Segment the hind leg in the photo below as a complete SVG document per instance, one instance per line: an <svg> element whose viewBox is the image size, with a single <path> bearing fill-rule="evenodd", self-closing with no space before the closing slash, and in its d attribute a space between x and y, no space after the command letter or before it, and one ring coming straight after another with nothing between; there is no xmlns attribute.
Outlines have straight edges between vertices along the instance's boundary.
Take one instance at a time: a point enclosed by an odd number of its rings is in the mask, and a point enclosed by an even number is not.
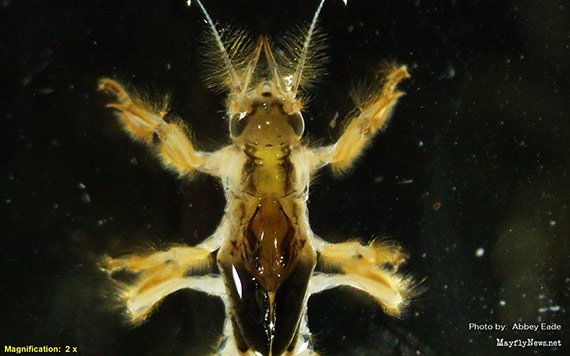
<svg viewBox="0 0 570 356"><path fill-rule="evenodd" d="M111 276L120 271L136 275L134 282L116 282L118 289L117 296L120 304L125 306L128 319L133 323L139 323L145 320L155 306L165 297L181 289L188 288L214 295L222 295L225 291L221 277L199 276L189 276L192 272L202 269L212 268L213 260L210 252L199 248L187 247L173 247L166 251L157 252L147 255L131 255L119 258L105 258L100 264L100 268Z"/></svg>
<svg viewBox="0 0 570 356"><path fill-rule="evenodd" d="M326 273L316 274L311 278L309 286L309 294L319 293L324 290L334 288L338 286L349 286L363 291L371 296L383 307L387 314L398 316L406 304L412 288L412 280L397 273L398 267L405 261L406 256L397 245L379 242L374 242L368 245L363 245L358 242L349 242L334 244L328 243L315 236L315 244L320 253L318 263Z"/></svg>
<svg viewBox="0 0 570 356"><path fill-rule="evenodd" d="M155 305L166 296L180 289L189 288L219 296L225 295L225 289L220 277L216 278L208 276L192 276L192 273L212 271L215 265L214 253L221 245L228 234L227 221L224 219L214 234L195 247L183 246L174 246L167 250L142 254L134 254L116 258L105 257L99 264L100 269L105 272L113 279L116 273L123 272L127 274L135 275L134 279L124 282L115 281L119 289L117 296L121 304L126 306L128 317L133 323L142 322L150 313Z"/></svg>

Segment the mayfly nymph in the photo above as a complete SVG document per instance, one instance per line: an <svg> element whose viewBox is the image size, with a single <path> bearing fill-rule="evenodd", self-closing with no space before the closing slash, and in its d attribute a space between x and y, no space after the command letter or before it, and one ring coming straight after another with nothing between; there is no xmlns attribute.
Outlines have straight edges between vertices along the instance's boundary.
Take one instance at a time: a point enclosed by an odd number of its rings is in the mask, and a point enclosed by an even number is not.
<svg viewBox="0 0 570 356"><path fill-rule="evenodd" d="M402 92L397 90L397 84L409 76L405 66L393 66L385 71L385 77L377 89L358 105L360 109L350 119L339 139L332 145L317 148L306 146L302 140L304 129L302 92L306 90L319 63L321 46L315 46L315 26L325 0L320 2L309 27L302 36L288 36L275 57L266 36L252 42L241 32L229 40L221 36L201 2L196 0L210 28L217 64L215 81L228 92L227 117L232 144L214 152L202 152L195 150L184 124L178 119L165 120L166 110L143 100L132 91L112 79L102 78L98 88L115 98L112 107L125 130L132 138L150 146L165 166L183 177L200 172L220 178L227 202L224 216L215 232L197 246L174 246L166 250L103 259L99 265L113 279L118 271L134 275L134 281L122 283L119 297L129 321L136 324L142 322L162 299L179 290L188 288L220 297L227 309L223 335L215 351L216 355L314 355L307 318L307 300L313 294L339 286L350 286L366 293L376 300L390 316L398 316L410 297L411 280L396 273L406 257L397 245L378 241L367 244L357 242L329 243L314 234L309 226L307 204L310 180L317 170L329 165L337 172L349 168L371 140L384 126Z"/></svg>

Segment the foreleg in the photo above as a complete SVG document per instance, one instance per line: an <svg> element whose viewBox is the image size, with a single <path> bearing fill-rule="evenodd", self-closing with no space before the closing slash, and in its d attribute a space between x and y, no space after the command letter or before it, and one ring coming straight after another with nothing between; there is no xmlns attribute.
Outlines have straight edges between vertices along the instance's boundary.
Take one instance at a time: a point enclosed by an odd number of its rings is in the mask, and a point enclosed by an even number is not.
<svg viewBox="0 0 570 356"><path fill-rule="evenodd" d="M337 142L333 145L314 149L311 152L315 168L319 168L329 164L336 170L340 171L350 167L355 160L362 152L367 144L374 135L386 122L398 98L405 93L396 90L397 84L402 80L409 77L406 66L392 68L386 77L384 84L378 96L369 104L360 110L360 114L352 119Z"/></svg>
<svg viewBox="0 0 570 356"><path fill-rule="evenodd" d="M133 138L153 147L164 165L181 175L186 175L197 169L210 174L217 174L212 169L214 154L196 151L189 139L184 124L180 119L176 119L171 122L166 122L164 118L168 112L166 107L167 103L160 105L155 105L142 100L136 95L130 93L119 83L108 78L102 78L99 82L99 89L113 96L116 101L107 106L117 110L117 115L125 130ZM155 134L158 139L156 145L154 141Z"/></svg>

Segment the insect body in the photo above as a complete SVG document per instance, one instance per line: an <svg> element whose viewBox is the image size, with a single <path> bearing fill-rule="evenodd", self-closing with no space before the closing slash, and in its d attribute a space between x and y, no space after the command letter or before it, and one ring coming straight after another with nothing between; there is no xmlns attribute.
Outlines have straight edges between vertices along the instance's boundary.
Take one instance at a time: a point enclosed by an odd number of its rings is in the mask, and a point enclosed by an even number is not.
<svg viewBox="0 0 570 356"><path fill-rule="evenodd" d="M281 62L297 64L295 68L277 63L266 37L260 37L249 49L248 55L228 51L202 4L197 1L207 19L213 33L224 75L221 80L230 91L227 107L231 145L211 153L195 151L181 121L165 122L163 110L145 103L114 80L102 78L98 87L116 99L111 105L125 129L132 137L154 147L164 165L183 176L199 171L219 178L224 186L227 201L226 212L214 234L196 247L176 246L161 252L104 259L102 266L110 275L119 270L137 274L136 282L122 285L120 297L130 321L136 323L144 320L161 299L180 289L189 288L218 296L224 301L227 312L223 336L216 351L216 355L311 355L313 351L307 320L306 301L311 294L342 285L352 286L370 295L391 315L399 314L409 295L410 281L397 274L397 268L405 259L397 245L383 243L363 245L358 242L331 244L316 236L310 229L306 204L311 176L319 169L328 165L339 170L349 167L383 125L402 92L396 90L396 85L409 75L404 66L390 68L383 85L349 122L339 140L333 145L316 148L305 147L301 139L305 129L299 92L305 81L302 73L310 64L311 39L324 0L320 4L298 54ZM314 272L318 260L322 270ZM205 270L213 273L207 274L195 272ZM237 41L243 43L241 34Z"/></svg>

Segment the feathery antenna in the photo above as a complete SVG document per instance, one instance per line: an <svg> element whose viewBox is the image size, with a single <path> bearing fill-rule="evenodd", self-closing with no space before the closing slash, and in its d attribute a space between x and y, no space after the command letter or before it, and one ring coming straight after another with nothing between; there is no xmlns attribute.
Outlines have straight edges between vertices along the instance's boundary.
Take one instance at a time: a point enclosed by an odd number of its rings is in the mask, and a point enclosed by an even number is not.
<svg viewBox="0 0 570 356"><path fill-rule="evenodd" d="M300 84L302 72L307 58L307 54L312 36L315 28L318 17L322 8L324 4L325 0L321 0L321 1L314 15L310 26L304 43L302 53L298 63L296 71L294 76L293 83L291 90L294 93L296 93Z"/></svg>
<svg viewBox="0 0 570 356"><path fill-rule="evenodd" d="M199 6L205 17L216 40L216 42L221 53L234 87L234 90L241 91L239 80L233 68L231 61L223 43L219 34L212 20L207 11L203 5L199 0L195 0ZM192 0L188 0L186 5L190 6Z"/></svg>

